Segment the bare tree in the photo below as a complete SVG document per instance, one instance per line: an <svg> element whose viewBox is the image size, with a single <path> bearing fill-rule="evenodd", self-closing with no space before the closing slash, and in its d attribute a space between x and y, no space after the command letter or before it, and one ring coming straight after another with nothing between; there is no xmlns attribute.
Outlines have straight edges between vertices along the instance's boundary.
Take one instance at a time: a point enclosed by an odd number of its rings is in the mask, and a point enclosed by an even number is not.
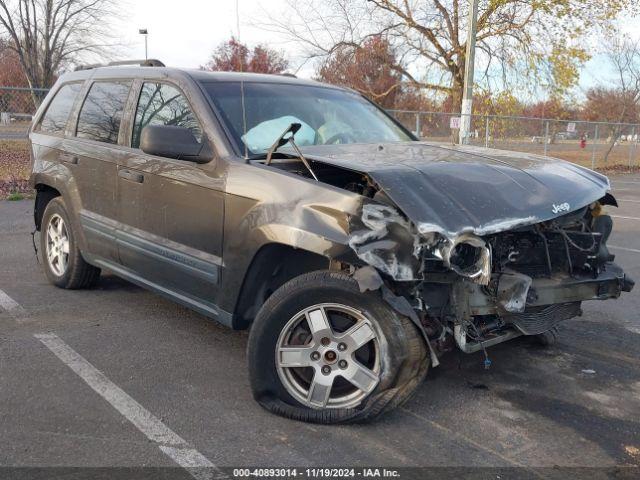
<svg viewBox="0 0 640 480"><path fill-rule="evenodd" d="M609 100L610 111L616 116L613 120L617 123L612 130L609 146L604 155L604 161L607 162L609 156L621 136L623 128L620 124L624 122L640 123L638 116L640 105L640 40L633 40L626 36L618 36L612 38L605 46L605 54L613 69L615 77L613 81L614 88L595 90L592 95L599 92L601 97Z"/></svg>
<svg viewBox="0 0 640 480"><path fill-rule="evenodd" d="M109 20L115 17L115 0L0 0L0 36L6 37L9 42L9 47L15 51L31 88L48 88L54 83L57 75L64 67L88 54L103 54L113 43L109 28Z"/></svg>
<svg viewBox="0 0 640 480"><path fill-rule="evenodd" d="M382 35L391 42L400 59L394 67L408 83L453 97L453 104L459 107L464 79L466 38L469 0L289 0L286 12L273 13L268 21L258 22L263 28L283 34L305 46L307 58L325 57L346 46L357 49L370 37ZM623 10L637 8L634 0L480 0L477 32L478 72L488 86L499 84L501 88L526 80L530 84L556 91L566 90L577 82L580 64L587 59L584 38L586 32L608 27L613 19Z"/></svg>

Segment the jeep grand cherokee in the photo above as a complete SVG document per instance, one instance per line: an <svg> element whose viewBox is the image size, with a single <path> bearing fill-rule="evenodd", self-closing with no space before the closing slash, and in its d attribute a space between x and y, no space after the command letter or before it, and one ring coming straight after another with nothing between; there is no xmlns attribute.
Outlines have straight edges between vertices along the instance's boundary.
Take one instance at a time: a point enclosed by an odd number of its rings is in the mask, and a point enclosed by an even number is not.
<svg viewBox="0 0 640 480"><path fill-rule="evenodd" d="M581 314L582 301L612 299L634 287L606 247L613 224L604 207L617 205L606 177L576 165L533 155L469 147L442 146L422 142L370 101L353 91L287 76L193 71L166 68L154 60L143 66L113 66L85 69L61 76L35 115L30 137L33 161L32 184L36 190L35 215L47 278L59 288L92 287L103 269L167 297L235 329L251 328L248 346L249 374L255 400L272 412L304 421L332 423L370 419L405 402L443 352L455 346L468 354L525 334L553 342L558 322Z"/></svg>

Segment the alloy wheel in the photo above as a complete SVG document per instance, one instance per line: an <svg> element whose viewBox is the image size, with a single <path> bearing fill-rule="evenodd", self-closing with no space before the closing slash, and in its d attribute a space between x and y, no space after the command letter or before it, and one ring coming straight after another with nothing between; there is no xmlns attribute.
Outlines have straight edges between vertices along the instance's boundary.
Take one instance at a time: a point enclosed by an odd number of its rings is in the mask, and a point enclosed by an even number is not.
<svg viewBox="0 0 640 480"><path fill-rule="evenodd" d="M289 320L280 334L276 349L276 365L279 377L288 393L301 403L311 408L351 408L360 404L376 387L380 378L380 357L379 336L372 322L361 312L346 305L328 303L311 306L298 313Z"/></svg>
<svg viewBox="0 0 640 480"><path fill-rule="evenodd" d="M46 255L48 264L52 272L59 277L63 276L66 272L68 266L70 243L67 227L62 217L58 214L54 214L49 221L46 233Z"/></svg>

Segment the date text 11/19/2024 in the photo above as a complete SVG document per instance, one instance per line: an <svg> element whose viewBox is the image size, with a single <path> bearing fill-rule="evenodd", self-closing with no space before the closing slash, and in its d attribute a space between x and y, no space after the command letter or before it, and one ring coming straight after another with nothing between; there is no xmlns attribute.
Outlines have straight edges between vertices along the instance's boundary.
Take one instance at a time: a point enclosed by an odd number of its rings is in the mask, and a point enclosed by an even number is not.
<svg viewBox="0 0 640 480"><path fill-rule="evenodd" d="M373 468L255 468L233 469L233 478L249 478L253 477L262 478L330 478L338 479L345 478L400 478L400 471L393 469L371 467Z"/></svg>

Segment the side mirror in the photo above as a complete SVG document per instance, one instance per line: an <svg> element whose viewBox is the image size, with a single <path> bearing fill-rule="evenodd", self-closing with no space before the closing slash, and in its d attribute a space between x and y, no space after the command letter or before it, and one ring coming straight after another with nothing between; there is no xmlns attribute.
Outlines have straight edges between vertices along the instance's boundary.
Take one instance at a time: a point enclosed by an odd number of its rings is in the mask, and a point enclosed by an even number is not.
<svg viewBox="0 0 640 480"><path fill-rule="evenodd" d="M175 159L191 161L199 163L206 163L212 160L213 154L207 138L203 135L202 141L198 142L191 131L187 128L183 127L166 125L151 125L146 127L142 130L140 142L140 147L143 152L152 155Z"/></svg>

